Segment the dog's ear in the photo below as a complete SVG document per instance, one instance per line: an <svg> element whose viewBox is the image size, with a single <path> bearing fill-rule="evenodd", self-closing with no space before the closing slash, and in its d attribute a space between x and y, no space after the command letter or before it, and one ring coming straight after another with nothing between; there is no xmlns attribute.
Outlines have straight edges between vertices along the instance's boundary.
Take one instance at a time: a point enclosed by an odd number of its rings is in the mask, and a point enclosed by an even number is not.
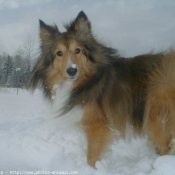
<svg viewBox="0 0 175 175"><path fill-rule="evenodd" d="M60 33L56 25L51 25L53 26L45 24L42 20L39 20L40 26L40 34L41 42L43 43L51 41L58 35L60 34Z"/></svg>
<svg viewBox="0 0 175 175"><path fill-rule="evenodd" d="M76 32L86 34L90 34L91 32L91 24L86 15L82 10L81 13L80 11L73 23L74 24L74 28Z"/></svg>

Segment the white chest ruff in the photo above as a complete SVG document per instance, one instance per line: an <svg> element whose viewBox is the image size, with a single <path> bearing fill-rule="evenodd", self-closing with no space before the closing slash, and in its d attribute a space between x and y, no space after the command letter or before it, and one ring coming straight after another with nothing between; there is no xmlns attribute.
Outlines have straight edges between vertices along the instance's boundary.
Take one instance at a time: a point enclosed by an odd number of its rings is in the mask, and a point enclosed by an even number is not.
<svg viewBox="0 0 175 175"><path fill-rule="evenodd" d="M60 115L63 111L64 108L66 108L65 104L67 104L68 99L69 101L70 94L70 90L73 82L72 81L68 81L59 85L55 85L54 87L55 93L53 100L53 104L51 108L51 116L54 117L58 118L60 128L61 127L66 127L70 125L75 124L80 121L83 115L83 111L81 107L75 107L71 110L65 114L64 115Z"/></svg>

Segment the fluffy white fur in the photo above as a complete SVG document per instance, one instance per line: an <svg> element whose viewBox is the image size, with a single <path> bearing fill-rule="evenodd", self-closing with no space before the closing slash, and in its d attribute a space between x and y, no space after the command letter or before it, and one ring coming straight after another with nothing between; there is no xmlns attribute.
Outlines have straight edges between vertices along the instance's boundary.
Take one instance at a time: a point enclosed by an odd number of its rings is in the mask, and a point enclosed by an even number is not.
<svg viewBox="0 0 175 175"><path fill-rule="evenodd" d="M63 115L61 115L62 110L65 104L69 98L70 96L70 91L73 81L69 80L71 81L67 81L54 86L54 90L53 97L52 96L53 102L51 107L50 116L52 118L57 118L58 126L60 128L66 128L74 124L78 123L81 119L83 115L83 110L79 107L74 108L70 111L67 113Z"/></svg>

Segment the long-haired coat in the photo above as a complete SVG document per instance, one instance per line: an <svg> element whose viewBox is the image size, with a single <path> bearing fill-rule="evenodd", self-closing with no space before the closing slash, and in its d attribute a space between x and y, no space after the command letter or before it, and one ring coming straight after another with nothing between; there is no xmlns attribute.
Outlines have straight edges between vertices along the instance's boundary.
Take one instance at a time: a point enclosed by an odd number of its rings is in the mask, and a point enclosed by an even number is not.
<svg viewBox="0 0 175 175"><path fill-rule="evenodd" d="M166 53L152 54L146 54L127 59L120 57L115 49L110 48L99 42L95 39L91 31L91 24L84 12L81 11L73 22L65 26L66 32L61 33L58 29L56 25L51 26L46 24L40 20L41 54L32 72L31 86L34 90L38 85L42 85L45 96L51 100L56 93L60 94L55 98L60 98L62 101L58 108L61 112L63 118L68 112L74 119L76 113L71 113L72 110L80 109L84 112L80 113L80 123L83 127L86 134L88 143L87 160L91 166L95 166L95 162L99 159L101 155L112 138L114 129L120 131L121 135L125 136L125 129L127 125L134 129L137 134L146 133L148 137L154 144L157 150L161 155L169 153L174 155L175 151L174 149L175 129L175 51L170 51ZM61 94L66 94L66 98L63 99ZM57 92L55 86L59 86L59 92Z"/></svg>

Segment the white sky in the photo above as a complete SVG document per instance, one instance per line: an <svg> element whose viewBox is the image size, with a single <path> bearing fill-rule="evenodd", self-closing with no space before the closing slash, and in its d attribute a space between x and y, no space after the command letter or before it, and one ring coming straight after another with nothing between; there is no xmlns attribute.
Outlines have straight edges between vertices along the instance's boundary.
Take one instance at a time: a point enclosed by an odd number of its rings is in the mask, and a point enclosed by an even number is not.
<svg viewBox="0 0 175 175"><path fill-rule="evenodd" d="M156 52L164 50L170 47L175 47L175 0L0 0L0 54L6 52L11 55L15 54L23 45L29 36L34 40L36 46L38 47L39 41L39 24L38 20L40 19L49 24L56 23L61 31L63 30L62 23L74 19L81 10L85 12L92 24L92 28L95 35L101 40L106 42L110 46L119 49L122 56L134 56L134 55L146 53L152 50Z"/></svg>

